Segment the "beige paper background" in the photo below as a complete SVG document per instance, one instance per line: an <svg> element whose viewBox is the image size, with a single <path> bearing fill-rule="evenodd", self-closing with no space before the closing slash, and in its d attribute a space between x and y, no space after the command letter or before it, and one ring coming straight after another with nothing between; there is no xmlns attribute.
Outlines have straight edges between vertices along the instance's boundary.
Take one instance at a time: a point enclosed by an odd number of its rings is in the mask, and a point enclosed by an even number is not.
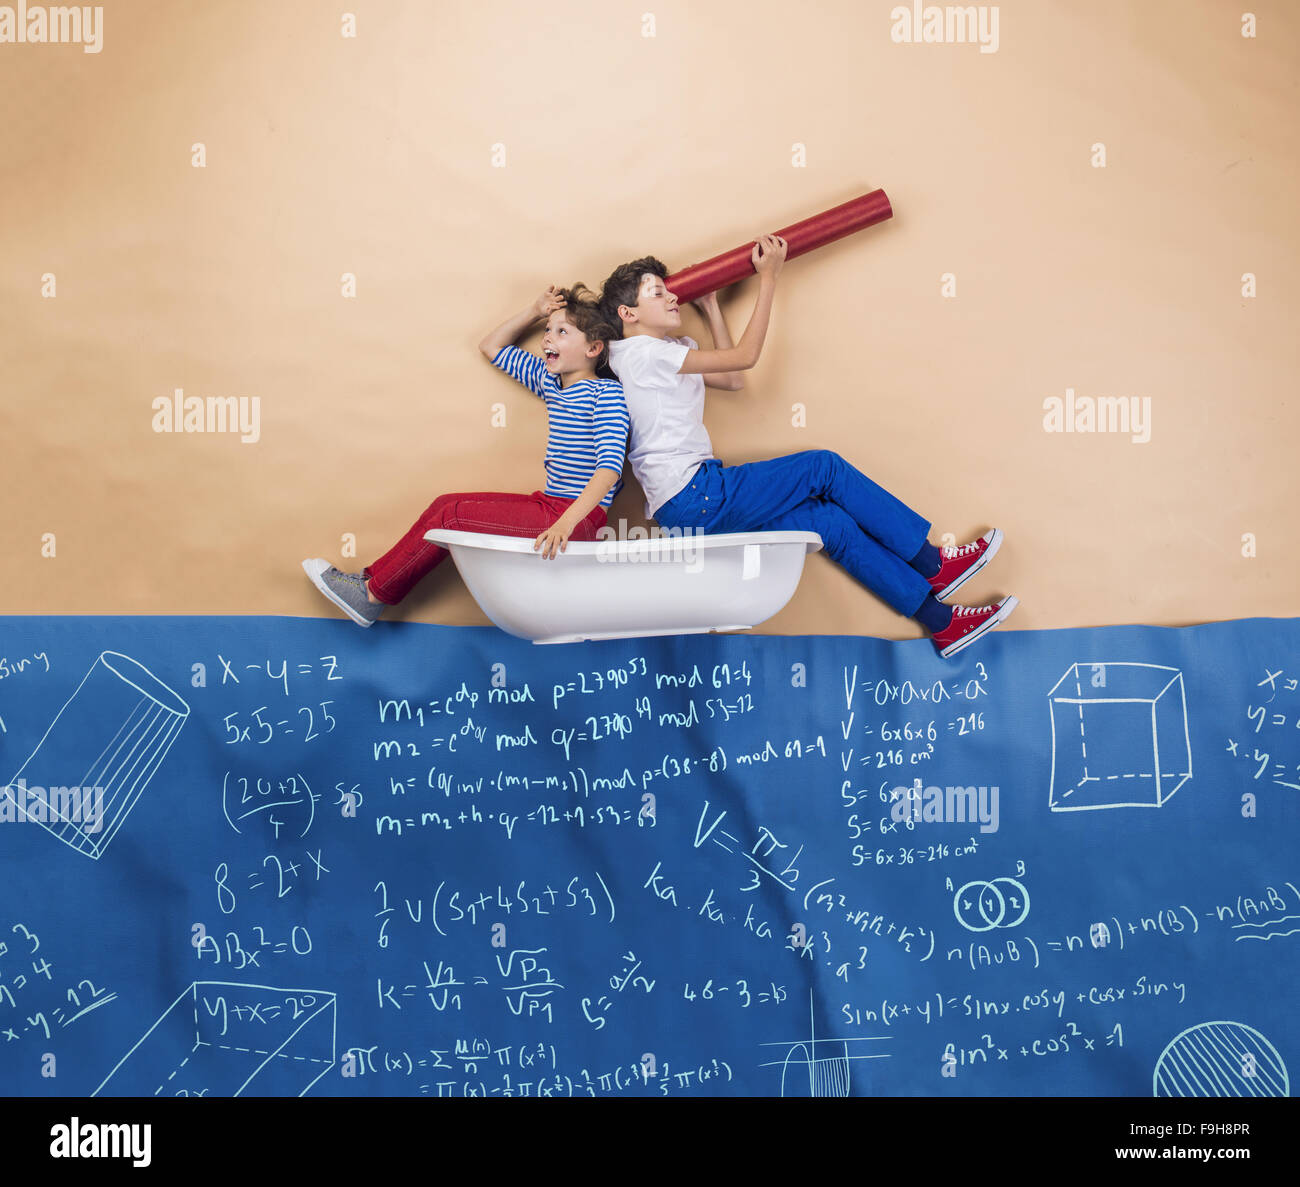
<svg viewBox="0 0 1300 1187"><path fill-rule="evenodd" d="M1300 554L1295 545L1299 106L1300 9L1283 0L1253 4L1259 36L1240 36L1242 5L1217 0L1019 0L998 5L1000 46L892 43L890 3L645 0L588 2L120 0L105 5L102 53L67 45L0 45L0 381L4 440L3 613L340 615L307 583L298 562L316 554L354 570L388 548L440 492L538 489L547 428L539 403L477 355L478 338L551 282L598 284L615 263L650 252L676 268L880 186L891 196L894 219L786 266L766 348L743 393L709 393L705 424L727 464L831 447L962 542L999 525L1007 543L962 600L1017 593L1023 604L1005 630L1144 622L1174 625L1300 610ZM793 601L760 632L922 635L824 556L813 556ZM180 388L188 395L261 397L261 438L152 432L151 400ZM1043 400L1070 387L1080 396L1150 397L1151 439L1043 432ZM448 560L389 617L454 624L487 623ZM642 495L629 469L610 518L642 523ZM723 308L738 337L753 301L753 281L724 294ZM340 37L342 12L356 13L358 37ZM342 273L357 275L357 299L341 298ZM340 557L343 533L356 533L357 559ZM1240 295L1245 272L1258 275L1258 297ZM507 405L508 428L489 425L496 402ZM41 297L43 274L56 274L57 299ZM55 533L57 557L42 558L42 533ZM942 274L956 275L957 298L940 295ZM207 168L191 167L193 143L206 145ZM807 406L807 428L791 427L794 403ZM1107 167L1091 166L1093 143L1106 145ZM1258 556L1242 557L1242 534L1255 534Z"/></svg>

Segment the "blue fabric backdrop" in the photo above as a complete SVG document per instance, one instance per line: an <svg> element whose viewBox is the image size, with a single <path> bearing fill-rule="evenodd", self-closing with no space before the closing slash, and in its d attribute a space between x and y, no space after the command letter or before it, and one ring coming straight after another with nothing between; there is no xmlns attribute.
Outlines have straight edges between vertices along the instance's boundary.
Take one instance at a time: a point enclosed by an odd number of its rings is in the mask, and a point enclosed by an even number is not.
<svg viewBox="0 0 1300 1187"><path fill-rule="evenodd" d="M1300 1047L1293 992L1300 966L1300 620L1253 619L1177 629L1138 626L997 634L948 662L928 644L853 637L693 636L539 648L486 629L258 617L0 617L0 779L9 780L0 844L0 1092L8 1094L540 1095L1287 1094ZM57 788L96 787L72 821L73 798Z"/></svg>

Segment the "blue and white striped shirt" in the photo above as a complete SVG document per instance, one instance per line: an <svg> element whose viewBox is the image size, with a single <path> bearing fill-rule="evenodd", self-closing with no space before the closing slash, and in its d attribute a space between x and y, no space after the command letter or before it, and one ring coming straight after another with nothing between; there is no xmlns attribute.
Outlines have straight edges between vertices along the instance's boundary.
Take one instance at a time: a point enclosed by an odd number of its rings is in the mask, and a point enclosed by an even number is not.
<svg viewBox="0 0 1300 1187"><path fill-rule="evenodd" d="M548 409L549 433L545 462L547 477L545 494L574 500L582 493L597 468L606 468L622 474L630 422L621 384L616 380L597 377L560 388L557 378L547 372L542 358L511 345L503 347L491 362L543 399ZM622 486L621 477L598 505L607 509Z"/></svg>

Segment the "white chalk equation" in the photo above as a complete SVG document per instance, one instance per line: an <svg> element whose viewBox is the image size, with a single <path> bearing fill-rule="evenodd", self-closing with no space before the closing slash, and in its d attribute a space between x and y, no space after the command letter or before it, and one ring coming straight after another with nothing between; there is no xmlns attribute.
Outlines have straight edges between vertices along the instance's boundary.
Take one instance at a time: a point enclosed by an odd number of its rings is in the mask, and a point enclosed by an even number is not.
<svg viewBox="0 0 1300 1187"><path fill-rule="evenodd" d="M225 819L235 833L243 833L241 825L251 819L262 819L271 827L273 839L280 839L281 828L302 826L295 836L301 838L307 835L315 818L316 803L322 797L313 791L304 775L298 772L276 777L233 775L227 770L222 781L222 806Z"/></svg>

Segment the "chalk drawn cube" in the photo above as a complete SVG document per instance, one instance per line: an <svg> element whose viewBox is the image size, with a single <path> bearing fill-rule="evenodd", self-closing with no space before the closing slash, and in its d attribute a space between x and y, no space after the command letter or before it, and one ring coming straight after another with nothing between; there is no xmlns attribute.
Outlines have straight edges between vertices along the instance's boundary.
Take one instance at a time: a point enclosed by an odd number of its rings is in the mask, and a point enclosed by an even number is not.
<svg viewBox="0 0 1300 1187"><path fill-rule="evenodd" d="M222 982L196 981L183 992L118 1063L92 1095L171 1096L302 1096L335 1065L336 1005L334 993Z"/></svg>
<svg viewBox="0 0 1300 1187"><path fill-rule="evenodd" d="M1192 776L1184 684L1180 669L1140 663L1076 663L1065 672L1049 694L1052 729L1052 764L1049 806L1053 812L1125 807L1160 807Z"/></svg>

